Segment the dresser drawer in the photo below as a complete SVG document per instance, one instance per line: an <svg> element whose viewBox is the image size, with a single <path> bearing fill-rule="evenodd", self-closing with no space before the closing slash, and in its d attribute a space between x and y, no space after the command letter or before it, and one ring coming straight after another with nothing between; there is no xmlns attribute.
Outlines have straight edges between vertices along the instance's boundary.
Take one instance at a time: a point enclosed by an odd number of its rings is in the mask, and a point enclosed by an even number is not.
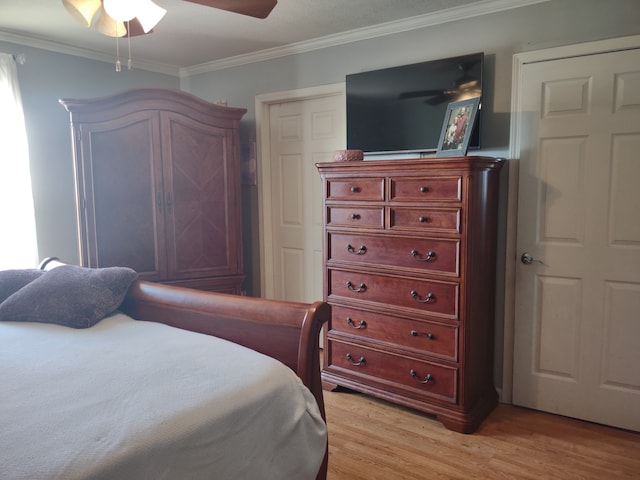
<svg viewBox="0 0 640 480"><path fill-rule="evenodd" d="M416 269L420 271L455 275L459 275L459 258L460 240L435 239L415 237L385 237L373 235L364 235L333 233L328 233L328 260L371 265L374 264L400 268Z"/></svg>
<svg viewBox="0 0 640 480"><path fill-rule="evenodd" d="M460 225L461 211L459 208L428 208L430 207L416 208L390 207L389 226L390 230L429 231L447 233L461 233Z"/></svg>
<svg viewBox="0 0 640 480"><path fill-rule="evenodd" d="M389 198L393 201L447 201L458 202L462 200L461 179L460 175L451 177L424 177L420 178L406 177L390 178L390 191Z"/></svg>
<svg viewBox="0 0 640 480"><path fill-rule="evenodd" d="M355 336L371 341L397 345L404 348L408 348L457 362L458 342L458 327L430 322L413 320L334 305L332 305L332 312L330 334Z"/></svg>
<svg viewBox="0 0 640 480"><path fill-rule="evenodd" d="M361 228L371 228L382 229L384 226L384 209L380 207L364 207L355 206L351 207L327 207L327 226L345 226Z"/></svg>
<svg viewBox="0 0 640 480"><path fill-rule="evenodd" d="M329 302L337 297L349 299L353 301L382 304L384 309L394 306L413 309L420 312L449 319L458 319L458 306L459 284L452 282L440 282L357 272L328 269L328 296Z"/></svg>
<svg viewBox="0 0 640 480"><path fill-rule="evenodd" d="M398 391L410 392L414 394L431 396L455 403L457 398L457 381L458 369L404 356L400 356L353 344L330 340L331 359L327 369L331 371L339 370L340 375L346 375L359 380L366 379L368 384L372 383L386 386Z"/></svg>
<svg viewBox="0 0 640 480"><path fill-rule="evenodd" d="M329 200L343 200L366 201L384 201L384 178L342 178L340 179L328 179L326 185L326 198Z"/></svg>

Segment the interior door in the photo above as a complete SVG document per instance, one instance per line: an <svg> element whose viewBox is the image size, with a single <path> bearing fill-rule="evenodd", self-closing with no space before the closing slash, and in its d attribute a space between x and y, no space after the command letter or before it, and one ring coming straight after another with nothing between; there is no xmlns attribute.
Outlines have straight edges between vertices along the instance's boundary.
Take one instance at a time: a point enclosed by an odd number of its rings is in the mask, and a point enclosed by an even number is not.
<svg viewBox="0 0 640 480"><path fill-rule="evenodd" d="M272 243L273 267L273 290L275 298L292 301L311 302L323 299L322 184L315 163L331 161L335 150L344 148L346 132L344 98L340 94L270 105L271 213L273 239Z"/></svg>
<svg viewBox="0 0 640 480"><path fill-rule="evenodd" d="M524 64L522 74L521 149L518 203L516 291L514 347L513 403L555 413L633 430L640 430L640 188L640 49L621 51Z"/></svg>

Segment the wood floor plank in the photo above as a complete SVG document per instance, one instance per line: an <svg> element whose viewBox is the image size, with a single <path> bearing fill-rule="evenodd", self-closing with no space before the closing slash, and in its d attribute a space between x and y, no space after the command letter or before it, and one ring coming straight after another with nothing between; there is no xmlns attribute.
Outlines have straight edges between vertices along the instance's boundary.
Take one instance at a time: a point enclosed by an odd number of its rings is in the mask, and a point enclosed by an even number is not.
<svg viewBox="0 0 640 480"><path fill-rule="evenodd" d="M617 480L640 479L640 433L626 431L508 405L500 405L473 435L465 435L450 431L431 416L364 395L347 391L324 392L329 432L329 467L328 480L363 480L490 479Z"/></svg>

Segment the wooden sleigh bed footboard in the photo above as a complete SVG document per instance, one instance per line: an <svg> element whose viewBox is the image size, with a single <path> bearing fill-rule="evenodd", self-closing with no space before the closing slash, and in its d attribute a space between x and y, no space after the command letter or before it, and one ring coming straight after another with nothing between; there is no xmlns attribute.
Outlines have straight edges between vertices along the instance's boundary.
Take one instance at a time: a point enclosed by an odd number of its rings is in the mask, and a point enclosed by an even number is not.
<svg viewBox="0 0 640 480"><path fill-rule="evenodd" d="M202 291L138 280L131 287L119 310L138 320L148 320L225 339L252 349L277 359L294 370L315 397L324 417L324 404L320 377L319 356L319 337L322 326L330 316L329 305L323 302L306 304Z"/></svg>
<svg viewBox="0 0 640 480"><path fill-rule="evenodd" d="M315 397L323 417L326 420L319 365L319 337L322 326L329 320L330 306L323 302L305 304L201 291L138 280L132 286L119 310L138 320L149 320L188 330L215 336L244 346L277 359L294 370ZM328 456L327 450L323 464L318 474L317 480L326 480Z"/></svg>
<svg viewBox="0 0 640 480"><path fill-rule="evenodd" d="M308 304L210 292L140 280L136 280L131 286L119 310L134 319L159 323L224 339L277 359L292 369L315 397L323 419L326 420L320 373L319 338L322 327L330 316L330 306L322 301ZM327 475L328 447L316 479L325 480ZM49 259L41 264L41 269L48 270L62 264L55 259Z"/></svg>

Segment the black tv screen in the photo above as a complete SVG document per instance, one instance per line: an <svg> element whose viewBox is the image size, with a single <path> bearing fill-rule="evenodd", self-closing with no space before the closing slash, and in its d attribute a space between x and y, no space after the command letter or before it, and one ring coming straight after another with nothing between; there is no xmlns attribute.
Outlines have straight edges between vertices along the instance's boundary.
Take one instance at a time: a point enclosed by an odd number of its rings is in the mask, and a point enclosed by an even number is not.
<svg viewBox="0 0 640 480"><path fill-rule="evenodd" d="M477 53L467 55L347 75L346 79L347 123L347 148L361 150L367 153L415 152L431 152L436 150L448 104L469 98L481 96L484 53ZM478 113L468 148L480 148L481 112Z"/></svg>

